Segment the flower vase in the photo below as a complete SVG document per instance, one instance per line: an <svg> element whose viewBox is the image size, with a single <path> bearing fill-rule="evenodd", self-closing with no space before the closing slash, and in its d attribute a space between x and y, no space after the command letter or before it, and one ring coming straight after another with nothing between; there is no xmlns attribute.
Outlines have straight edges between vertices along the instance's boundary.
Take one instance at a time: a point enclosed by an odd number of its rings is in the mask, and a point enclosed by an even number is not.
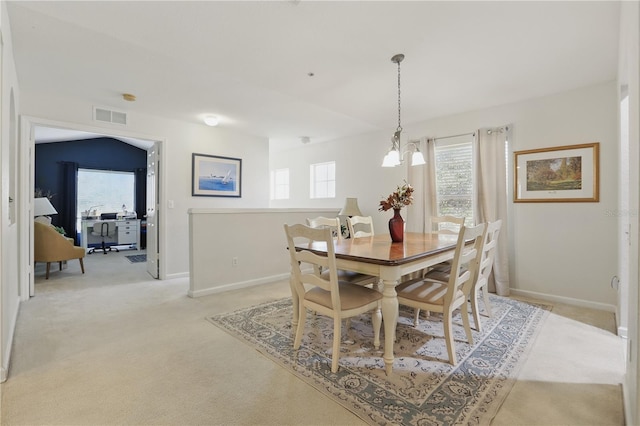
<svg viewBox="0 0 640 426"><path fill-rule="evenodd" d="M400 213L400 209L394 209L394 215L389 221L389 229L391 238L393 242L403 242L404 234L404 221Z"/></svg>

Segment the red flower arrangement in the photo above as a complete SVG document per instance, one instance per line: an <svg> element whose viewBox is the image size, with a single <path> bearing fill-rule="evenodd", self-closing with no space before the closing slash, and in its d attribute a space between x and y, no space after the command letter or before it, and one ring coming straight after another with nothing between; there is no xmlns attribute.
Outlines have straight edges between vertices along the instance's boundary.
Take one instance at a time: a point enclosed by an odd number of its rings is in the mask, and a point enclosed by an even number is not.
<svg viewBox="0 0 640 426"><path fill-rule="evenodd" d="M406 182L402 185L397 187L397 190L391 194L386 198L380 201L379 206L379 211L386 211L390 209L399 210L403 207L407 206L412 204L413 200L412 194L414 190L412 186Z"/></svg>

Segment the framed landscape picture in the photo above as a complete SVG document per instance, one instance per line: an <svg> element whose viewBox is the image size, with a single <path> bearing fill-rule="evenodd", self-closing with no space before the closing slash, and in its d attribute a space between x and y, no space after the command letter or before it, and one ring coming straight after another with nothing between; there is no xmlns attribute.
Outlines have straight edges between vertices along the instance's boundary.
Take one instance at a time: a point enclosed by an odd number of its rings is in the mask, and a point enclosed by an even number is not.
<svg viewBox="0 0 640 426"><path fill-rule="evenodd" d="M241 197L242 160L238 158L225 157L193 153L192 158L192 196L199 196L228 197Z"/></svg>
<svg viewBox="0 0 640 426"><path fill-rule="evenodd" d="M514 152L514 165L515 175L514 202L599 202L599 142L594 143L538 149Z"/></svg>

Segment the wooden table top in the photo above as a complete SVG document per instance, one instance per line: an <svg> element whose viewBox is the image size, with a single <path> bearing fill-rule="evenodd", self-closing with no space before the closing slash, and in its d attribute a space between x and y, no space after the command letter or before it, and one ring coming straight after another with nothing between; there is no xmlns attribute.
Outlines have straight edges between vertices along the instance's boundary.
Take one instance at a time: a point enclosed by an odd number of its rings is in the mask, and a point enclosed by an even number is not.
<svg viewBox="0 0 640 426"><path fill-rule="evenodd" d="M430 234L416 233L409 232L404 234L404 241L400 243L393 243L388 235L376 235L372 237L366 237L351 239L343 239L334 243L336 258L388 266L397 266L454 249L457 241L457 235ZM327 252L326 243L315 243L310 247L305 244L297 246L321 254Z"/></svg>

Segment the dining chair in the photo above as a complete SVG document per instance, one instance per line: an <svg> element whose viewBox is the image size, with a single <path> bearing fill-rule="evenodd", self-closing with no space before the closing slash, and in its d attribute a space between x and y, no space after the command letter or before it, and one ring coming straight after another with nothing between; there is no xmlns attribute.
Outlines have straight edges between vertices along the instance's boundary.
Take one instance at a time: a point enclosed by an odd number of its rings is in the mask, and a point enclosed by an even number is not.
<svg viewBox="0 0 640 426"><path fill-rule="evenodd" d="M486 227L484 223L473 227L461 227L457 241L448 281L443 282L426 278L419 278L399 284L396 289L399 304L432 312L442 313L445 338L450 364L457 365L452 330L452 322L453 312L459 308L463 324L469 345L473 345L473 337L471 332L467 302L472 286L477 274L478 266L482 253L482 248Z"/></svg>
<svg viewBox="0 0 640 426"><path fill-rule="evenodd" d="M374 230L372 218L371 216L354 216L350 217L347 217L347 222L349 233L351 238L357 238L374 236Z"/></svg>
<svg viewBox="0 0 640 426"><path fill-rule="evenodd" d="M448 215L442 216L431 216L430 223L432 224L429 233L451 235L457 235L460 229L460 227L464 225L465 219L464 217L459 217ZM451 260L447 260L436 265L434 265L424 270L416 272L410 275L411 278L423 276L430 271L437 270L442 270L449 271L451 264ZM416 309L416 317L420 315L420 310Z"/></svg>
<svg viewBox="0 0 640 426"><path fill-rule="evenodd" d="M472 285L470 295L471 308L476 330L481 332L481 326L478 302L479 292L482 291L485 309L487 316L491 317L491 311L487 288L489 277L492 271L497 247L498 239L502 224L501 219L494 222L488 223L482 247L482 254L475 280ZM448 282L451 268L437 267L426 274L425 277L435 281ZM419 321L416 317L415 322Z"/></svg>
<svg viewBox="0 0 640 426"><path fill-rule="evenodd" d="M333 238L338 241L342 240L341 231L341 225L339 217L333 218L329 218L320 216L315 218L307 218L306 221L308 226L314 228L319 228L326 227L331 229ZM338 269L338 280L348 282L352 284L365 286L366 285L378 283L379 279L378 277L346 270L342 270ZM328 270L323 271L318 269L317 272L324 275L328 275Z"/></svg>
<svg viewBox="0 0 640 426"><path fill-rule="evenodd" d="M487 228L482 249L482 258L478 266L477 278L472 286L470 297L472 312L477 331L481 331L481 324L478 304L479 292L482 291L485 309L487 316L491 317L492 315L488 295L488 286L489 278L493 269L494 262L497 248L498 240L502 224L502 220L497 220L487 224Z"/></svg>
<svg viewBox="0 0 640 426"><path fill-rule="evenodd" d="M431 216L431 233L449 235L457 235L465 222L465 217L459 217L448 215L443 216ZM430 270L449 269L451 264L450 259L428 269Z"/></svg>
<svg viewBox="0 0 640 426"><path fill-rule="evenodd" d="M461 226L464 225L465 219L464 217L457 217L449 215L443 216L431 216L431 233L450 234L458 234Z"/></svg>
<svg viewBox="0 0 640 426"><path fill-rule="evenodd" d="M298 350L301 344L305 326L306 310L332 318L334 326L331 369L333 373L337 372L340 353L340 344L342 332L342 320L350 318L371 311L374 335L374 348L380 348L380 329L382 320L381 309L382 294L370 288L352 285L338 281L335 252L331 230L327 228L316 229L301 224L289 225L284 224L284 228L287 238L291 265L292 281L297 293L299 311L298 320L293 349ZM319 255L300 247L315 243L327 244L327 256ZM301 265L316 265L329 271L326 277L320 276L313 272L303 269Z"/></svg>

